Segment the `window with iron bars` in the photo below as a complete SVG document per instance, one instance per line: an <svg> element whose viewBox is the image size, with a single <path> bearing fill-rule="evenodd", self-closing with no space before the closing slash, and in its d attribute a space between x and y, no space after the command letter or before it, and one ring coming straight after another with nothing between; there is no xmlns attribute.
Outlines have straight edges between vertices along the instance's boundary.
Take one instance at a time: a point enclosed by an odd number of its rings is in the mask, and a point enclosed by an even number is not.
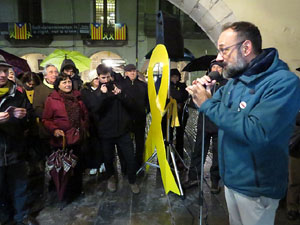
<svg viewBox="0 0 300 225"><path fill-rule="evenodd" d="M104 24L105 27L110 27L114 26L115 22L116 14L116 0L95 0L95 22L98 23Z"/></svg>

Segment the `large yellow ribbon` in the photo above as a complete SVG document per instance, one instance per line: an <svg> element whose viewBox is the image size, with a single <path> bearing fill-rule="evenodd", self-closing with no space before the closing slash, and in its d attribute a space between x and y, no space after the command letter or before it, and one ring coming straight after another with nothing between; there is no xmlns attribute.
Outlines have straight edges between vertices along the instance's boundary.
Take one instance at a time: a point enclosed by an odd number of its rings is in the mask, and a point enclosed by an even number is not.
<svg viewBox="0 0 300 225"><path fill-rule="evenodd" d="M152 119L147 138L146 143L145 160L151 157L153 153L155 148L156 148L158 160L160 167L161 175L164 187L165 192L167 195L169 191L171 191L179 195L180 195L179 190L172 173L168 162L166 158L166 154L162 131L161 127L161 123L164 112L168 92L169 78L169 60L167 51L164 45L158 44L153 51L150 60L148 68L148 96L149 100ZM163 69L162 72L162 78L158 94L157 96L153 77L153 71L154 67L157 63L162 64Z"/></svg>

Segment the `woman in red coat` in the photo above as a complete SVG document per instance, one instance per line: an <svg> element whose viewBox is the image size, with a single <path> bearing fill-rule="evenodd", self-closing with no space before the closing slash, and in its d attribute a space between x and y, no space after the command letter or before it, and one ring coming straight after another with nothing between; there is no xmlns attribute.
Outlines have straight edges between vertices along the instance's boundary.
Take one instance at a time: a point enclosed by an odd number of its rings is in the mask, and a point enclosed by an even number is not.
<svg viewBox="0 0 300 225"><path fill-rule="evenodd" d="M88 118L88 112L81 98L80 92L72 89L72 82L70 78L67 74L61 73L56 79L54 86L54 91L50 94L46 100L43 115L43 125L49 130L52 135L50 142L50 144L54 150L61 149L62 145L63 136L66 136L66 147L73 150L73 152L79 159L77 164L74 170L74 174L69 181L66 191L65 199L68 203L81 194L82 188L82 164L80 159L82 159L81 155L81 142L80 140L74 143L74 135L69 136L67 132L74 131L78 131L82 138L87 130Z"/></svg>

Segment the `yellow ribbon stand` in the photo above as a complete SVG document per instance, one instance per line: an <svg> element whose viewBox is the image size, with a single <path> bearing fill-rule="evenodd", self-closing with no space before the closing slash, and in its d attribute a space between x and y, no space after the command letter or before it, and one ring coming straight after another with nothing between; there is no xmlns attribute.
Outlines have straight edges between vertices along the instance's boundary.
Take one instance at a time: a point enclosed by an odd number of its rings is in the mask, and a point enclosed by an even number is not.
<svg viewBox="0 0 300 225"><path fill-rule="evenodd" d="M176 183L168 162L166 158L166 154L162 131L161 124L162 118L165 112L165 106L168 92L169 78L169 60L167 51L164 45L158 44L153 51L150 60L148 68L148 96L149 100L152 119L147 138L146 143L145 160L149 159L156 148L158 160L165 192L166 194L170 191L180 196L180 192ZM162 64L163 69L162 72L162 78L158 94L157 96L153 77L153 72L155 64Z"/></svg>

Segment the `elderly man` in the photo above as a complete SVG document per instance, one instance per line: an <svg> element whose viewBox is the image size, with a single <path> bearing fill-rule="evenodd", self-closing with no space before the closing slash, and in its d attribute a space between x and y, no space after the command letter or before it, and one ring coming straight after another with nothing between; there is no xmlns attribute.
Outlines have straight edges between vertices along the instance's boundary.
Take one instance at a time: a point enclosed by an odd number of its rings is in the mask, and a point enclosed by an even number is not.
<svg viewBox="0 0 300 225"><path fill-rule="evenodd" d="M209 87L215 83L206 75L187 88L200 112L202 112L219 127L219 143L218 147L220 175L225 185L225 195L229 213L230 224L258 224L270 225L274 224L275 214L279 201L286 194L288 177L288 144L295 122L295 118L300 106L300 82L298 77L289 70L287 64L280 60L276 48L261 49L262 41L259 29L254 25L248 22L235 22L224 27L218 41L218 55L216 60L223 63L224 67L223 76L230 79L227 84L217 91L211 99Z"/></svg>
<svg viewBox="0 0 300 225"><path fill-rule="evenodd" d="M143 156L145 148L145 133L146 119L146 115L149 109L149 106L147 90L147 84L144 82L138 79L136 67L132 64L129 64L124 67L125 75L125 79L123 83L124 85L124 92L130 95L134 102L135 107L130 109L130 114L132 121L132 127L131 131L134 135L136 149L135 150L135 157L137 164L137 170L143 165Z"/></svg>
<svg viewBox="0 0 300 225"><path fill-rule="evenodd" d="M41 119L43 114L44 106L45 101L48 96L54 89L54 83L58 75L58 71L56 67L51 64L47 64L49 65L46 65L43 72L44 78L43 82L38 86L35 89L34 95L33 98L33 106L35 110L37 117Z"/></svg>
<svg viewBox="0 0 300 225"><path fill-rule="evenodd" d="M18 88L16 84L9 80L8 81L9 70L12 66L6 62L2 55L0 55L0 224L11 223L13 219L18 225L27 224L39 224L32 218L28 217L29 210L27 205L28 197L28 193L27 186L28 182L27 175L27 168L25 164L25 141L24 132L29 126L28 120L29 121L31 113L31 105L22 89Z"/></svg>

